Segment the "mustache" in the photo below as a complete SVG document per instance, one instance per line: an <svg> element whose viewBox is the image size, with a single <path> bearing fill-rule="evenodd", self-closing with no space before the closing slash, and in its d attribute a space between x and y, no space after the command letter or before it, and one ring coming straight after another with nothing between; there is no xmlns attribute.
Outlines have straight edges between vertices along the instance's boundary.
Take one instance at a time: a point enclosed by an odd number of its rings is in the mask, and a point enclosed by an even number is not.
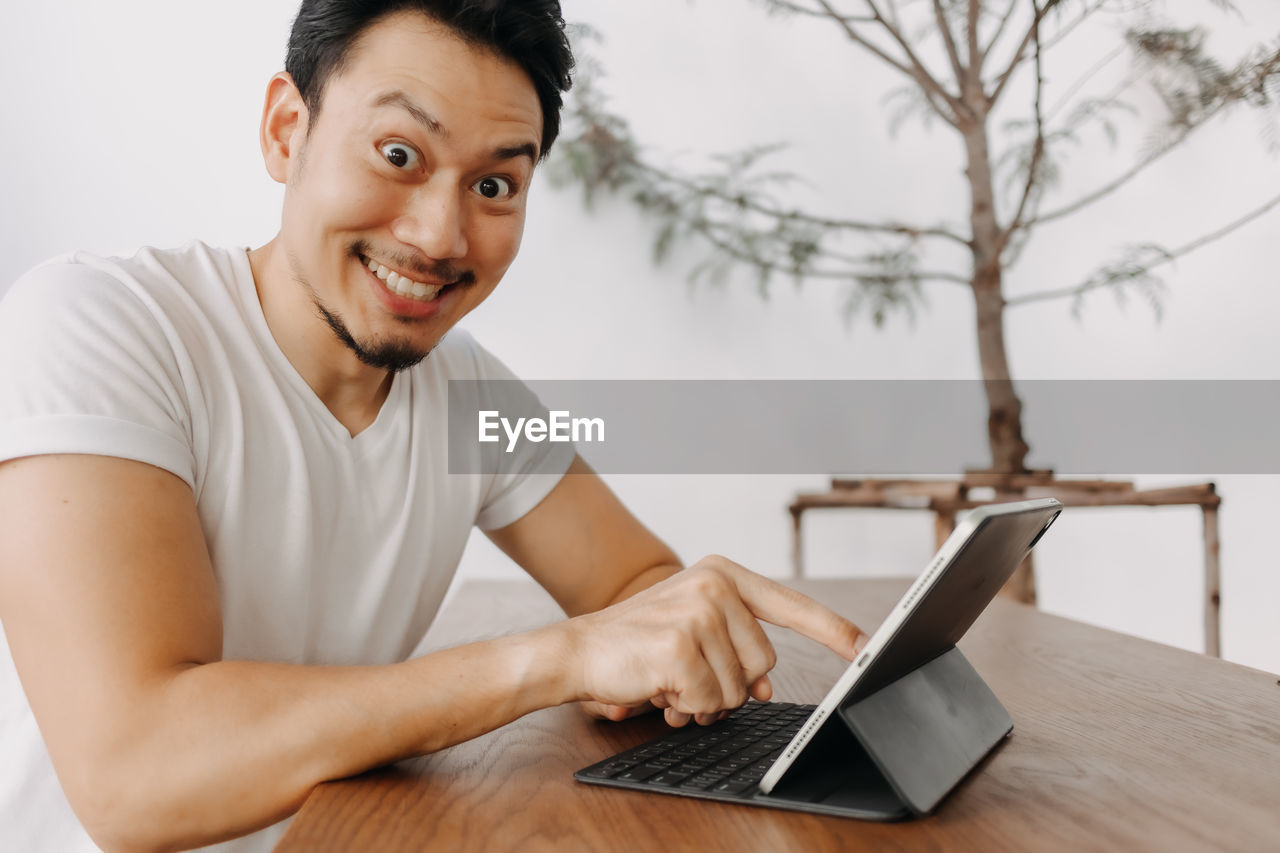
<svg viewBox="0 0 1280 853"><path fill-rule="evenodd" d="M367 241L359 240L352 244L351 253L356 256L373 257L399 269L407 271L418 277L458 284L469 284L474 282L475 276L473 272L459 267L447 261L425 262L421 259L394 252L375 251Z"/></svg>

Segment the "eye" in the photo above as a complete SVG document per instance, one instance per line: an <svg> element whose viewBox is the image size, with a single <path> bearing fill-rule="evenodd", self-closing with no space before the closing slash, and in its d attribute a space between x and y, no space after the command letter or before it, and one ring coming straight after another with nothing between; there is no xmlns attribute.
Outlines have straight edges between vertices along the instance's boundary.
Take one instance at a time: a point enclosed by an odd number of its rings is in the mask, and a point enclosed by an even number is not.
<svg viewBox="0 0 1280 853"><path fill-rule="evenodd" d="M501 200L509 198L515 194L516 188L510 180L497 176L489 176L482 179L473 185L472 189L487 199Z"/></svg>
<svg viewBox="0 0 1280 853"><path fill-rule="evenodd" d="M418 153L413 147L401 142L388 142L382 144L379 149L385 159L399 170L416 168L420 160Z"/></svg>

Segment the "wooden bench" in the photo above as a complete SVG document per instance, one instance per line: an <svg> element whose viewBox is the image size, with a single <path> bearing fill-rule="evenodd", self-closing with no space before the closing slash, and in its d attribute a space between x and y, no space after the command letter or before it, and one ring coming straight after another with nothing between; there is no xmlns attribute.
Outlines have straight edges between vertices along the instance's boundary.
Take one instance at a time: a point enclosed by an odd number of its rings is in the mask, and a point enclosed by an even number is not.
<svg viewBox="0 0 1280 853"><path fill-rule="evenodd" d="M957 514L984 504L1053 496L1066 507L1160 506L1192 505L1201 507L1204 533L1204 622L1206 655L1220 657L1220 584L1218 510L1221 500L1213 483L1140 490L1130 481L1057 479L1051 471L1039 470L1016 474L972 470L955 479L859 479L833 478L829 491L798 494L788 508L793 522L793 579L804 577L802 514L813 509L860 509L927 510L934 513L935 542L939 547L955 528ZM1036 599L1033 564L1029 556L1002 592L1023 603L1035 604Z"/></svg>

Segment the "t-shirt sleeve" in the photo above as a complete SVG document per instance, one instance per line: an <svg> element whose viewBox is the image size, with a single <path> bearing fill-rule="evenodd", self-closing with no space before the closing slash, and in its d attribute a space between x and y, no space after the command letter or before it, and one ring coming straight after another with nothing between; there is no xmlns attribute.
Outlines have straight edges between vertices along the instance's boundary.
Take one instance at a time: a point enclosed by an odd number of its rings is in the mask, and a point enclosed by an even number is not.
<svg viewBox="0 0 1280 853"><path fill-rule="evenodd" d="M181 371L162 317L124 277L103 266L60 259L37 267L16 281L0 303L0 461L27 456L61 453L105 455L141 461L170 471L193 485L194 465Z"/></svg>
<svg viewBox="0 0 1280 853"><path fill-rule="evenodd" d="M521 442L517 452L500 454L502 465L496 473L486 474L481 504L475 523L482 530L498 529L517 521L540 503L562 479L576 455L574 444L567 442ZM520 383L521 393L536 403L536 396L497 358L466 334L462 333L475 361L477 378L481 380L504 380L503 397L513 394L510 383Z"/></svg>

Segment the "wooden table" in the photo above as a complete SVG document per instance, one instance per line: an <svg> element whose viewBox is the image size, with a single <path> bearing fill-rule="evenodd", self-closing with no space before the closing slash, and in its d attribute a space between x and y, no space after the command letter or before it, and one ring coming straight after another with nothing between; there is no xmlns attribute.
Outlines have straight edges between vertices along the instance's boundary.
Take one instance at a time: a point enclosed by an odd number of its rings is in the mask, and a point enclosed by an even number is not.
<svg viewBox="0 0 1280 853"><path fill-rule="evenodd" d="M593 787L574 782L571 772L659 733L665 724L653 717L618 724L590 721L573 705L541 711L468 743L365 775L319 786L309 797L277 851L566 850L742 851L971 850L1280 850L1280 686L1277 676L1059 618L1008 600L996 600L960 644L1016 721L1013 735L927 819L894 824L881 824ZM472 582L446 607L429 634L436 648L548 623L559 613L544 592L526 582ZM778 700L817 702L844 666L831 652L796 637L771 629L780 657L773 679ZM893 605L907 582L894 580L808 580L795 585L870 629Z"/></svg>

